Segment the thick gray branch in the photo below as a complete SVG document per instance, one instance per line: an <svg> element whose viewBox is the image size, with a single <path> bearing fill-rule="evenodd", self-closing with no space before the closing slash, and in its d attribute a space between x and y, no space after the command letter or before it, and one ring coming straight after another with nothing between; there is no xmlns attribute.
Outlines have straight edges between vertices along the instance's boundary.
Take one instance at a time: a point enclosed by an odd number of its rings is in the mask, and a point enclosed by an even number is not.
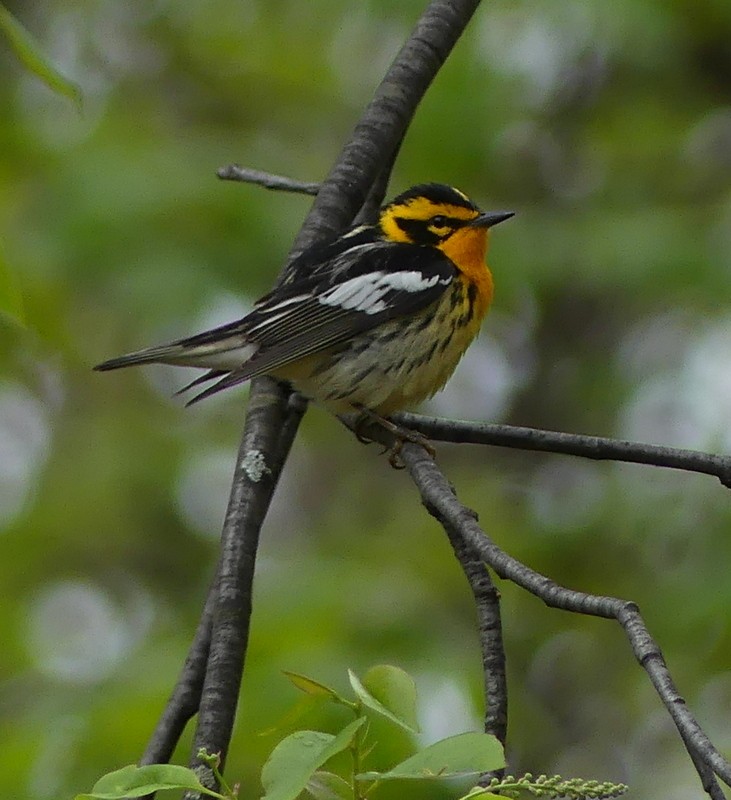
<svg viewBox="0 0 731 800"><path fill-rule="evenodd" d="M249 409L223 534L210 646L195 735L194 754L199 746L220 754L223 764L228 750L246 652L251 608L252 585L259 532L271 498L275 476L264 473L256 482L243 466L256 454L269 469L280 446L279 431L287 422L287 392L273 388L266 378L253 381ZM433 0L418 22L415 31L399 53L320 190L296 240L289 260L300 250L339 233L348 226L363 205L376 179L396 152L418 103L477 7L479 0ZM198 767L204 784L212 785L213 779L208 768ZM280 280L286 280L286 269Z"/></svg>

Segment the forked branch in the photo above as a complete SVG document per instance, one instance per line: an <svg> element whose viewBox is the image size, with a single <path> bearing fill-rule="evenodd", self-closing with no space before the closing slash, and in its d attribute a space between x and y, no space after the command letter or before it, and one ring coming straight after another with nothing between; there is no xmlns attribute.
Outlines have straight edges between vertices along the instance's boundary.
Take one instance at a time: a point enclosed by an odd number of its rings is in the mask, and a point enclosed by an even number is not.
<svg viewBox="0 0 731 800"><path fill-rule="evenodd" d="M623 628L637 660L648 675L656 691L674 722L697 770L704 789L715 800L722 800L724 796L715 776L731 787L731 765L715 748L679 695L659 647L651 636L635 604L622 599L593 595L560 586L549 578L536 572L512 557L495 544L478 524L475 512L460 503L448 481L433 460L422 447L406 442L399 453L418 489L425 507L442 525L451 537L459 540L481 558L500 577L511 581L537 597L550 607L587 615L615 619Z"/></svg>
<svg viewBox="0 0 731 800"><path fill-rule="evenodd" d="M259 532L291 441L284 441L281 430L296 429L298 418L289 403L290 393L266 378L253 380L249 407L222 537L221 554L208 613L204 617L181 678L183 682L175 691L145 756L169 753L183 718L190 713L199 687L198 722L194 740L193 754L201 748L218 753L224 765L232 732L248 639L254 569ZM317 196L290 253L290 261L305 248L338 234L351 223L363 206L377 206L386 187L390 167L417 106L479 4L479 0L432 0L385 76L326 180L319 187ZM292 189L292 182L259 174L255 182L274 188ZM205 785L215 785L214 775L193 756L192 761ZM237 170L224 170L222 177L233 177ZM279 281L287 281L287 267ZM210 644L206 650L210 617Z"/></svg>
<svg viewBox="0 0 731 800"><path fill-rule="evenodd" d="M218 571L192 647L179 682L144 756L145 763L168 759L189 717L197 712L199 719L193 752L200 746L225 758L230 739L248 637L254 567L259 530L306 404L268 379L255 380L226 519ZM405 444L401 454L429 510L443 525L472 589L478 609L485 676L486 729L505 739L507 699L497 590L483 564L541 598L548 606L617 620L623 628L638 659L675 722L707 793L715 800L724 798L715 775L731 786L731 767L712 745L677 692L663 658L633 603L569 590L524 566L496 546L479 527L474 514L459 503L440 470L420 446ZM384 79L327 179L321 184L300 181L234 165L218 170L220 178L254 183L270 189L315 194L316 199L290 254L290 259L309 246L337 235L355 219L368 218L383 199L393 161L418 103L472 16L480 0L433 0ZM496 425L485 425L403 414L399 418L403 424L437 440L487 444L649 464L716 475L724 485L731 486L731 460L720 456L586 436Z"/></svg>

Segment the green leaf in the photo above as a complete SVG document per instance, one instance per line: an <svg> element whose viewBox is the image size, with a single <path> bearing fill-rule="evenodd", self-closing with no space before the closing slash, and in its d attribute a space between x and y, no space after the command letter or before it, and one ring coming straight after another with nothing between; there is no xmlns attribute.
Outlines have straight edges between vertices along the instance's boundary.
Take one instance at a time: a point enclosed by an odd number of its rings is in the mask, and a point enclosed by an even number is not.
<svg viewBox="0 0 731 800"><path fill-rule="evenodd" d="M15 274L10 268L5 258L1 246L0 248L0 314L5 316L19 324L24 324L25 317L21 291L19 283Z"/></svg>
<svg viewBox="0 0 731 800"><path fill-rule="evenodd" d="M386 773L368 772L355 777L359 780L423 779L440 778L461 775L477 774L502 768L505 764L503 748L499 741L492 735L482 733L468 732L441 740L429 746L402 762Z"/></svg>
<svg viewBox="0 0 731 800"><path fill-rule="evenodd" d="M12 49L17 57L25 67L39 78L51 89L73 100L77 106L81 106L82 95L79 86L60 73L46 58L37 42L19 21L0 2L0 30L5 34Z"/></svg>
<svg viewBox="0 0 731 800"><path fill-rule="evenodd" d="M293 683L295 687L310 695L319 696L326 696L335 699L342 700L335 690L307 676L297 673L288 671L284 671L285 676Z"/></svg>
<svg viewBox="0 0 731 800"><path fill-rule="evenodd" d="M412 731L419 732L418 724L416 716L416 707L417 693L414 680L407 672L395 666L389 665L376 665L367 671L363 678L362 684L367 689L371 696L390 712Z"/></svg>
<svg viewBox="0 0 731 800"><path fill-rule="evenodd" d="M210 796L221 798L223 796L203 786L193 770L179 765L156 764L143 766L130 765L102 776L88 794L78 795L74 800L121 800L125 798L141 797L154 792L169 789L184 789L197 791Z"/></svg>
<svg viewBox="0 0 731 800"><path fill-rule="evenodd" d="M307 783L305 790L317 800L352 800L353 796L353 791L351 786L341 777L335 774L324 771L316 771Z"/></svg>
<svg viewBox="0 0 731 800"><path fill-rule="evenodd" d="M337 736L315 731L299 731L283 739L273 751L262 770L261 780L265 790L264 800L294 800L305 788L315 772L333 756L350 746L357 732L365 724L366 719L362 717L347 725Z"/></svg>
<svg viewBox="0 0 731 800"><path fill-rule="evenodd" d="M408 731L413 733L417 732L415 728L395 714L370 693L357 676L350 670L348 670L349 679L354 692L364 705Z"/></svg>

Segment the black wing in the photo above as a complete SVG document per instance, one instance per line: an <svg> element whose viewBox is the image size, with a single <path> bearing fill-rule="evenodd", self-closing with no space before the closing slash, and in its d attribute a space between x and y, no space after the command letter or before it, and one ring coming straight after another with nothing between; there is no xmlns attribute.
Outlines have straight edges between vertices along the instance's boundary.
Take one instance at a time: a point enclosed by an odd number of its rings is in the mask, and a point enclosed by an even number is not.
<svg viewBox="0 0 731 800"><path fill-rule="evenodd" d="M456 273L453 263L435 248L389 242L373 241L350 248L331 261L327 276L314 276L277 289L260 300L248 316L237 322L182 341L186 347L209 346L220 342L224 349L231 339L244 339L258 346L254 355L194 399L199 399L327 348L336 346L391 319L415 313L436 301L451 283Z"/></svg>

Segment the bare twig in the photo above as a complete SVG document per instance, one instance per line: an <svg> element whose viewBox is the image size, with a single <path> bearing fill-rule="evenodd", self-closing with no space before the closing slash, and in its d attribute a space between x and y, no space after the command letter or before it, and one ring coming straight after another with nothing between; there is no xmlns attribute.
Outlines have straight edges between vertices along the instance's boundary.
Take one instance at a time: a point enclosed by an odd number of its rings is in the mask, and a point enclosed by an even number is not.
<svg viewBox="0 0 731 800"><path fill-rule="evenodd" d="M234 164L218 168L216 175L221 179L259 185L267 189L312 195L316 195L322 187L320 183L300 181L296 179ZM392 155L387 161L374 181L364 202L353 221L353 225L368 224L373 222L384 200L394 163L402 141L403 136L395 147Z"/></svg>
<svg viewBox="0 0 731 800"><path fill-rule="evenodd" d="M467 543L458 530L446 524L445 529L456 556L467 578L475 600L478 619L478 628L482 659L485 703L484 718L484 732L495 735L502 744L506 744L508 717L506 666L500 608L500 596L479 553ZM497 770L483 775L481 781L487 783L494 777L501 778L505 770Z"/></svg>
<svg viewBox="0 0 731 800"><path fill-rule="evenodd" d="M404 426L424 434L433 440L463 443L483 444L572 455L597 460L612 460L671 468L716 476L724 486L731 487L731 457L683 449L639 443L602 437L557 432L516 426L460 421L404 413L394 415L394 419Z"/></svg>
<svg viewBox="0 0 731 800"><path fill-rule="evenodd" d="M188 721L193 717L198 710L210 647L213 613L216 597L217 575L211 584L197 628L183 667L171 695L140 760L140 765L168 763Z"/></svg>
<svg viewBox="0 0 731 800"><path fill-rule="evenodd" d="M493 734L505 745L507 736L508 702L505 655L500 608L500 596L479 552L466 541L459 530L445 524L444 526L455 555L468 581L475 600L478 619L478 629L482 660L485 704L484 731ZM364 441L369 439L382 445L388 450L392 449L396 441L393 434L376 422L365 423L356 413L339 416L340 421L350 430L357 433ZM501 777L503 770L484 774L483 779L488 782L493 777Z"/></svg>
<svg viewBox="0 0 731 800"><path fill-rule="evenodd" d="M401 451L401 456L421 494L422 500L427 509L452 535L456 535L502 578L510 580L533 594L550 607L588 615L615 619L623 628L638 662L647 673L656 691L675 724L699 774L704 790L714 799L724 797L713 774L731 786L731 765L714 747L677 691L660 649L651 636L635 604L622 599L592 595L563 587L513 558L495 544L477 524L475 513L460 503L451 487L433 460L422 447L406 442Z"/></svg>
<svg viewBox="0 0 731 800"><path fill-rule="evenodd" d="M282 191L312 195L317 195L321 184L314 182L305 182L255 169L240 166L234 163L218 169L216 173L219 178L223 180L235 181L256 184L271 190Z"/></svg>

